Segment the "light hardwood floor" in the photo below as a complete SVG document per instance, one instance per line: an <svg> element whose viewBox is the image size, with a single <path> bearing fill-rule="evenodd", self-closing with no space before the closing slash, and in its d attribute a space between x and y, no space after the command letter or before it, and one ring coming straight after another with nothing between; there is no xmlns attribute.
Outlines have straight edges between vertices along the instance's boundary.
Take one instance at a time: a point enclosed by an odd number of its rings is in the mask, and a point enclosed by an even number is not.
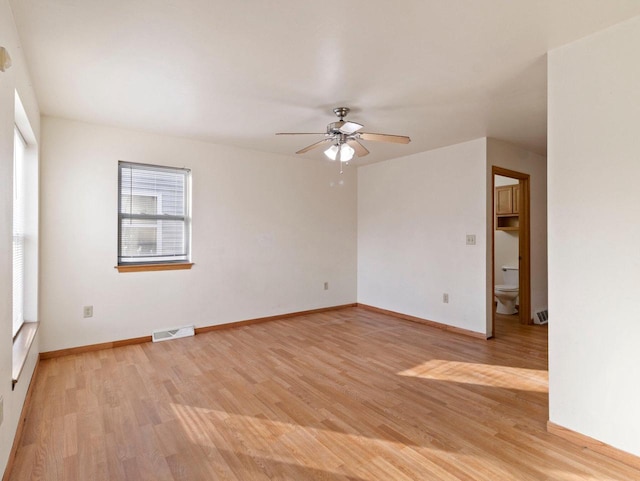
<svg viewBox="0 0 640 481"><path fill-rule="evenodd" d="M596 453L579 448L545 431L547 416L547 328L500 320L496 339L486 342L357 308L347 309L202 334L191 338L123 347L42 361L11 481L38 480L313 480L625 480L640 479L640 472Z"/></svg>

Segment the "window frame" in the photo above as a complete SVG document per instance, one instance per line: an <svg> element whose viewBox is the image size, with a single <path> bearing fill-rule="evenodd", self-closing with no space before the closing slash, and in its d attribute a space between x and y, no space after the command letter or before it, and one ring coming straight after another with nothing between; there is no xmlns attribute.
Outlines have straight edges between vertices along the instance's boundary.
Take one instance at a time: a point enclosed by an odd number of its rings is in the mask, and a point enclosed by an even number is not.
<svg viewBox="0 0 640 481"><path fill-rule="evenodd" d="M193 264L191 260L191 170L187 168L119 161L118 166L118 200L117 263L116 267L119 272L190 269ZM183 197L184 215L127 213L122 211L123 185L123 169L137 169L149 171L156 171L182 175L184 179L184 187ZM147 256L145 260L124 261L125 256L122 255L122 245L123 225L125 220L146 220L155 224L154 228L159 229L158 222L167 221L178 221L183 223L184 241L184 253L176 255L176 259L170 259L171 255L163 256L159 259L150 259L154 256ZM161 193L157 190L146 190L142 189L137 193L132 188L131 197L131 203L135 195L154 196L158 199L156 203L161 204Z"/></svg>
<svg viewBox="0 0 640 481"><path fill-rule="evenodd" d="M26 229L26 181L24 177L26 173L26 157L27 142L18 125L14 123L13 181L12 188L12 271L12 339L16 338L25 323L25 281L26 261L25 257ZM19 258L20 269L16 269L17 259L16 254L18 249L20 253ZM18 223L20 232L15 231Z"/></svg>

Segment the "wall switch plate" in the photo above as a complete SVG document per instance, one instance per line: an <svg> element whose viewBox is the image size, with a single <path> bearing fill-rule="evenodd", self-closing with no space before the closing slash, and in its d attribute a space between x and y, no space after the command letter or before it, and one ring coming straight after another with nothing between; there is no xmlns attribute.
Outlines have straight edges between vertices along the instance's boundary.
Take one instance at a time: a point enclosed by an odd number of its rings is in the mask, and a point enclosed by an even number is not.
<svg viewBox="0 0 640 481"><path fill-rule="evenodd" d="M447 293L443 293L443 299L442 297L443 303L449 303L449 294Z"/></svg>
<svg viewBox="0 0 640 481"><path fill-rule="evenodd" d="M93 316L93 306L84 306L83 311L83 317L85 318L89 318Z"/></svg>
<svg viewBox="0 0 640 481"><path fill-rule="evenodd" d="M328 282L324 282L324 290L328 290L329 288L329 284Z"/></svg>
<svg viewBox="0 0 640 481"><path fill-rule="evenodd" d="M476 245L476 236L473 234L467 234L466 237L466 245Z"/></svg>

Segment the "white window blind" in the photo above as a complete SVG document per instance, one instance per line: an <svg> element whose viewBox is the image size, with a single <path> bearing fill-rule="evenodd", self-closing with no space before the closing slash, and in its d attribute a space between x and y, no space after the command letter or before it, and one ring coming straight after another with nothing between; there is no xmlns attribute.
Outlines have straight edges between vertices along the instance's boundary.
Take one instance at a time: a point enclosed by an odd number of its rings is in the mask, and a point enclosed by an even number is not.
<svg viewBox="0 0 640 481"><path fill-rule="evenodd" d="M188 209L189 203L189 181L190 171L186 169L172 168L149 165L119 162L119 200L118 265L181 262L190 261L189 240L190 222Z"/></svg>
<svg viewBox="0 0 640 481"><path fill-rule="evenodd" d="M13 337L17 334L24 322L24 283L25 261L25 209L26 199L25 176L25 154L26 144L17 127L14 130L14 158L13 181L13 209L12 213L13 219L13 278L12 282L13 290L12 310L13 314Z"/></svg>

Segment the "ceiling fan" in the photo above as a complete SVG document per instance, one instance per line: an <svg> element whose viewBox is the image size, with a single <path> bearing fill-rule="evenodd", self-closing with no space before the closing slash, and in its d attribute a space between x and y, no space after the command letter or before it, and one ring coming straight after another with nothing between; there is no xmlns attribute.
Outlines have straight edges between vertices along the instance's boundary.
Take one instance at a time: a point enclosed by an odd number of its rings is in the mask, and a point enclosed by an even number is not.
<svg viewBox="0 0 640 481"><path fill-rule="evenodd" d="M355 156L362 157L368 155L369 152L360 141L373 141L399 143L406 144L410 142L410 138L406 136L372 133L363 132L359 131L365 126L355 122L344 120L350 110L348 107L338 107L332 110L340 120L328 124L324 133L276 133L276 135L324 135L325 138L306 147L296 152L296 154L302 154L322 146L329 146L324 152L326 156L332 160L338 160L342 162L348 162Z"/></svg>

